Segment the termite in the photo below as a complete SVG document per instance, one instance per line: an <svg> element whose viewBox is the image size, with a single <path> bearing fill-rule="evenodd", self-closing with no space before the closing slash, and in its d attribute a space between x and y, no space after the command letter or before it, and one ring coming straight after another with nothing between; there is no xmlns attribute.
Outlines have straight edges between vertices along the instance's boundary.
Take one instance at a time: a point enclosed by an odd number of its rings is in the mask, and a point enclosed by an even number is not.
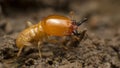
<svg viewBox="0 0 120 68"><path fill-rule="evenodd" d="M80 25L86 21L87 21L87 18L85 18L79 22L74 21L76 20L71 20L70 18L60 15L50 15L46 17L41 20L38 24L32 25L24 30L20 33L19 34L17 37L16 41L16 45L19 49L18 54L17 52L17 56L20 56L21 53L23 48L26 46L30 46L32 42L33 43L37 43L39 50L39 54L41 58L40 47L40 46L43 41L44 40L46 39L47 41L47 37L52 36L60 36L58 37L64 36L75 35L79 35L78 31L77 30Z"/></svg>

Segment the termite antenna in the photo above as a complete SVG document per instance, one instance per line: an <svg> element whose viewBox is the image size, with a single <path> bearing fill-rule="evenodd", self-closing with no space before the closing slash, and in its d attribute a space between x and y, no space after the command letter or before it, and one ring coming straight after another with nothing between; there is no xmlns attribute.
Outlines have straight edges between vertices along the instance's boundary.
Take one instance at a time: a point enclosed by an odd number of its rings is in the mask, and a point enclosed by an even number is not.
<svg viewBox="0 0 120 68"><path fill-rule="evenodd" d="M73 34L77 36L81 34L76 30L75 31L74 29Z"/></svg>
<svg viewBox="0 0 120 68"><path fill-rule="evenodd" d="M89 19L86 17L83 19L78 23L75 24L78 26L79 26L87 21Z"/></svg>
<svg viewBox="0 0 120 68"><path fill-rule="evenodd" d="M80 22L75 22L77 21L73 20L73 24L77 24L75 25L79 26L87 21L89 16L87 16L83 18ZM81 34L76 30L75 31L74 29L73 34L78 36L79 35Z"/></svg>
<svg viewBox="0 0 120 68"><path fill-rule="evenodd" d="M71 20L74 20L74 15L75 17L74 11L70 11L69 15L70 15Z"/></svg>

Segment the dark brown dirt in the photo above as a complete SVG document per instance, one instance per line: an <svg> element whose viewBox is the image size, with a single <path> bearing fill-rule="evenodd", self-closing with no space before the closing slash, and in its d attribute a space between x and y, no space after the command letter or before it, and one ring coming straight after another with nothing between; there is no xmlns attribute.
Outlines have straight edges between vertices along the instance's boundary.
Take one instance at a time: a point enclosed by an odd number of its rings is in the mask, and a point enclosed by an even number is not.
<svg viewBox="0 0 120 68"><path fill-rule="evenodd" d="M36 1L22 0L15 1L9 0L1 0L0 3L0 68L120 68L120 18L120 11L119 7L120 5L120 1L116 0L117 1L111 0L102 0L98 1L94 0L71 0L67 1L61 0L56 1L54 0L34 0ZM81 20L84 16L89 15L89 20L84 24L80 26L79 31L87 30L86 34L83 40L82 41L78 40L73 36L64 37L60 38L51 38L53 39L60 40L56 43L50 43L46 41L46 42L41 45L43 46L41 50L42 54L42 58L39 57L38 52L38 48L34 47L25 47L20 56L21 57L16 57L17 51L18 53L18 48L16 47L16 43L15 43L17 35L23 30L25 29L25 22L30 21L35 24L36 23L46 16L52 14L58 14L66 16L69 16L69 13L72 9L75 13L74 17L77 21ZM66 50L65 46L66 47L68 48ZM64 45L65 47L62 46Z"/></svg>

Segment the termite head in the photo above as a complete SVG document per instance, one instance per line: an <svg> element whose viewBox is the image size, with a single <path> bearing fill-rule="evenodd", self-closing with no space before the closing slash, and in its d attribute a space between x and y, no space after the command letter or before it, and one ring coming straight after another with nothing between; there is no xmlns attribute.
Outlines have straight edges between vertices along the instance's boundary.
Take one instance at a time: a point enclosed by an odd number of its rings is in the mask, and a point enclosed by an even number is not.
<svg viewBox="0 0 120 68"><path fill-rule="evenodd" d="M88 19L87 17L83 18L81 21L77 22L75 21L77 20L74 20L72 21L73 27L72 33L75 35L79 35L78 34L77 30L79 26L86 22Z"/></svg>
<svg viewBox="0 0 120 68"><path fill-rule="evenodd" d="M69 19L68 17L57 15L51 15L49 16L45 18L43 18L45 19L41 21L41 24L45 33L49 35L56 36L63 36L75 34L75 32L80 25L88 19L86 19L83 21L79 22L79 23L74 20Z"/></svg>

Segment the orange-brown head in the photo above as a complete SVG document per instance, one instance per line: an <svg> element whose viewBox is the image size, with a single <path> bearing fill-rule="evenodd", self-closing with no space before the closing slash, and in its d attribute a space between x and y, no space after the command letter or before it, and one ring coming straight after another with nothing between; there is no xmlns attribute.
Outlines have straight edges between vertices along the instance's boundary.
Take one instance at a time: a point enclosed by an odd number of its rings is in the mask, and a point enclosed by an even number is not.
<svg viewBox="0 0 120 68"><path fill-rule="evenodd" d="M67 17L59 15L51 15L45 18L41 21L41 24L45 33L49 35L56 36L62 36L71 35L74 31L75 30L77 29L78 25L77 26L75 21L73 21Z"/></svg>

